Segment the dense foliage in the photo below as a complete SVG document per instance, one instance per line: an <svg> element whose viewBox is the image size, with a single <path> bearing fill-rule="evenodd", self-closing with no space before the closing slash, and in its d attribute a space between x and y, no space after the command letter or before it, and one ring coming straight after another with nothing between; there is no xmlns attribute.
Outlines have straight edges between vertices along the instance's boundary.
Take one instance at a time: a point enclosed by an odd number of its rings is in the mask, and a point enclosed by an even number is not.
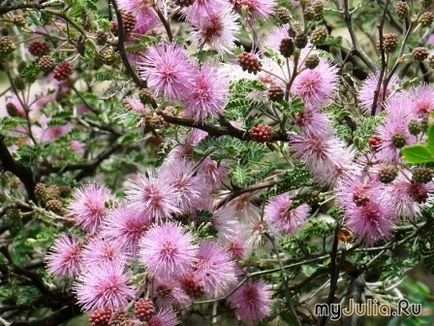
<svg viewBox="0 0 434 326"><path fill-rule="evenodd" d="M429 274L434 271L433 199L434 118L434 45L432 1L266 0L93 0L44 1L10 0L0 2L0 86L0 323L10 325L57 325L83 315L78 324L107 325L254 325L271 323L285 325L326 325L329 317L315 315L315 303L365 302L368 297L395 308L402 297L424 304L423 315L374 319L380 325L421 325L434 323L432 297L427 286L406 276L416 266ZM354 325L366 318L354 316L343 322Z"/></svg>

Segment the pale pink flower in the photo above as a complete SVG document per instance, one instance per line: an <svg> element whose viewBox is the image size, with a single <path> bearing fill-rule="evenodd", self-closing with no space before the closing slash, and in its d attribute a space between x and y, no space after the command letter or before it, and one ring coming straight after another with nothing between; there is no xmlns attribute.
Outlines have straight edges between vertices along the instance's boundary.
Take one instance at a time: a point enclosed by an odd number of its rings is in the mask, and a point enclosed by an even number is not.
<svg viewBox="0 0 434 326"><path fill-rule="evenodd" d="M183 275L192 269L193 265L197 260L196 256L198 251L197 246L193 243L194 239L190 233L185 232L180 225L169 223L158 226L156 225L147 231L140 243L140 261L144 264L151 275Z"/></svg>
<svg viewBox="0 0 434 326"><path fill-rule="evenodd" d="M189 37L195 47L204 46L204 49L217 51L216 52L221 55L226 53L230 53L235 46L235 42L237 41L236 35L239 31L241 27L237 21L239 16L233 12L232 12L230 8L224 8L219 12L208 16L201 20L199 24L193 24Z"/></svg>
<svg viewBox="0 0 434 326"><path fill-rule="evenodd" d="M47 261L48 270L54 277L59 278L63 278L68 277L72 278L76 276L80 273L81 269L81 247L80 241L78 238L64 234L59 236L47 255L46 261Z"/></svg>
<svg viewBox="0 0 434 326"><path fill-rule="evenodd" d="M289 38L288 32L289 28L289 24L283 24L285 25L276 26L268 33L265 39L264 46L272 49L277 52L281 51L280 50L280 46L283 39L288 38Z"/></svg>
<svg viewBox="0 0 434 326"><path fill-rule="evenodd" d="M158 306L163 308L167 308L172 306L178 308L186 308L191 303L191 299L185 292L182 288L180 281L176 278L170 277L166 277L161 275L154 278L153 291L153 295L156 299L156 302Z"/></svg>
<svg viewBox="0 0 434 326"><path fill-rule="evenodd" d="M327 60L321 59L319 65L314 69L309 69L301 71L294 80L292 91L295 95L301 98L307 104L316 107L327 104L326 103L330 100L337 85L337 74L338 68L331 62Z"/></svg>
<svg viewBox="0 0 434 326"><path fill-rule="evenodd" d="M165 184L169 184L174 190L177 198L177 205L180 209L182 213L190 213L195 211L203 199L204 195L206 196L208 192L208 188L199 177L195 176L194 165L193 161L188 161L184 159L180 159L175 161L174 160L164 164L160 168L159 173L159 177L163 180Z"/></svg>
<svg viewBox="0 0 434 326"><path fill-rule="evenodd" d="M163 44L149 48L142 59L138 66L141 78L146 79L150 89L159 95L163 95L170 99L182 99L190 92L192 85L194 69L184 49L175 44Z"/></svg>
<svg viewBox="0 0 434 326"><path fill-rule="evenodd" d="M129 274L125 272L123 264L119 263L115 264L96 265L81 274L75 286L75 290L78 302L82 307L86 311L96 310L104 308L109 308L113 310L124 308L127 304L134 296L134 289L129 283Z"/></svg>
<svg viewBox="0 0 434 326"><path fill-rule="evenodd" d="M243 285L233 294L229 298L231 306L234 310L237 317L244 322L248 324L255 324L271 314L272 291L270 286L262 280L256 280Z"/></svg>
<svg viewBox="0 0 434 326"><path fill-rule="evenodd" d="M69 212L76 221L76 225L88 233L95 233L98 229L102 220L105 218L109 211L106 205L107 202L113 199L111 192L106 187L95 184L90 184L75 190L72 200L68 207Z"/></svg>
<svg viewBox="0 0 434 326"><path fill-rule="evenodd" d="M204 159L198 171L198 175L204 177L207 184L214 189L220 186L225 179L227 175L228 171L228 167L225 163L221 162L220 163L214 160L213 161L210 157L206 157L208 158Z"/></svg>
<svg viewBox="0 0 434 326"><path fill-rule="evenodd" d="M421 118L434 111L434 85L423 84L405 91L403 96L408 96L409 101L410 101L413 113L417 117Z"/></svg>
<svg viewBox="0 0 434 326"><path fill-rule="evenodd" d="M296 116L296 121L297 125L304 131L311 133L316 133L325 137L332 134L332 130L330 118L327 115L306 106L305 111Z"/></svg>
<svg viewBox="0 0 434 326"><path fill-rule="evenodd" d="M229 86L226 80L216 67L210 66L203 66L195 72L191 91L183 101L184 109L188 116L197 121L202 121L210 117L217 118L223 111L228 99Z"/></svg>
<svg viewBox="0 0 434 326"><path fill-rule="evenodd" d="M273 229L276 233L282 235L294 233L299 227L303 225L309 214L311 208L306 204L302 204L296 207L289 194L280 194L282 195L275 196L270 199L266 205L264 211L264 217L267 222Z"/></svg>
<svg viewBox="0 0 434 326"><path fill-rule="evenodd" d="M252 248L247 244L248 237L247 230L243 227L241 225L237 225L235 232L228 235L223 235L219 233L218 236L218 241L227 251L235 261L246 259L251 256Z"/></svg>
<svg viewBox="0 0 434 326"><path fill-rule="evenodd" d="M147 326L175 326L179 324L175 312L171 309L162 309L164 310L159 310L151 319L147 321Z"/></svg>
<svg viewBox="0 0 434 326"><path fill-rule="evenodd" d="M67 134L72 128L72 124L68 123L68 124L60 126L50 126L46 128L42 131L42 135L41 140L44 142L52 142L54 141L58 138Z"/></svg>
<svg viewBox="0 0 434 326"><path fill-rule="evenodd" d="M232 286L237 282L235 264L231 259L230 255L221 247L216 243L209 241L202 241L197 256L198 260L195 265L194 270L194 275L203 282L205 291L210 297L218 297L224 295L229 289Z"/></svg>
<svg viewBox="0 0 434 326"><path fill-rule="evenodd" d="M177 195L175 189L169 184L157 177L155 175L152 171L148 171L147 175L143 174L138 175L135 181L129 182L127 191L126 192L128 205L159 223L163 220L170 219L172 214L178 214L180 211L176 204L177 200Z"/></svg>
<svg viewBox="0 0 434 326"><path fill-rule="evenodd" d="M257 19L264 20L270 16L273 12L276 4L275 0L231 0L232 3L234 3L235 10L239 11L243 8L247 8L248 15L252 18Z"/></svg>
<svg viewBox="0 0 434 326"><path fill-rule="evenodd" d="M72 150L74 150L77 155L83 155L85 151L85 145L81 142L77 140L72 140L69 144L69 145Z"/></svg>
<svg viewBox="0 0 434 326"><path fill-rule="evenodd" d="M82 253L82 257L83 265L85 269L93 268L93 266L98 265L111 264L116 263L114 264L120 263L124 261L124 256L120 248L114 243L103 239L95 238L89 241L83 249Z"/></svg>
<svg viewBox="0 0 434 326"><path fill-rule="evenodd" d="M189 7L183 9L183 13L188 21L194 25L200 25L202 22L207 20L208 18L220 13L223 9L228 7L228 2L225 0L195 0L192 5L188 6Z"/></svg>
<svg viewBox="0 0 434 326"><path fill-rule="evenodd" d="M111 240L115 245L131 254L134 258L136 254L139 240L144 234L151 224L151 220L148 216L137 211L129 206L121 206L110 213L104 221L101 230L101 235Z"/></svg>
<svg viewBox="0 0 434 326"><path fill-rule="evenodd" d="M363 82L359 90L358 95L358 99L362 108L366 114L370 114L373 106L375 92L378 86L379 73L371 73ZM377 102L376 113L380 112L381 108L381 105L379 105L383 99L388 100L392 95L394 90L397 88L399 81L397 77L393 76L389 83L385 92L384 93L383 85L380 86L380 91L377 98Z"/></svg>
<svg viewBox="0 0 434 326"><path fill-rule="evenodd" d="M229 237L235 235L239 227L239 223L236 217L236 213L234 208L227 205L220 208L214 212L212 217L211 222L213 226L217 231L220 237Z"/></svg>
<svg viewBox="0 0 434 326"><path fill-rule="evenodd" d="M155 12L152 8L150 0L117 0L120 8L128 11L132 12L136 19L136 23L135 30L136 33L144 34L148 31L156 27L161 24L161 22ZM159 2L158 0L154 2Z"/></svg>
<svg viewBox="0 0 434 326"><path fill-rule="evenodd" d="M345 224L362 240L370 245L381 239L387 238L391 235L396 217L392 201L385 189L378 182L362 183L357 177L355 179L341 185L338 191L337 199L344 212L345 220Z"/></svg>

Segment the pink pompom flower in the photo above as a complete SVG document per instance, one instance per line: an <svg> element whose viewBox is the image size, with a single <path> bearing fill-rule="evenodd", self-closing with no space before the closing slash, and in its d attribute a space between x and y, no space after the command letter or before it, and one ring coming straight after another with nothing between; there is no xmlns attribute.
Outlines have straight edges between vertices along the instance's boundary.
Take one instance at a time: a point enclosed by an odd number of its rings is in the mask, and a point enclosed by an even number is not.
<svg viewBox="0 0 434 326"><path fill-rule="evenodd" d="M126 192L128 205L140 212L145 216L149 216L153 220L159 223L163 220L171 218L171 214L178 214L180 211L176 204L177 202L177 195L174 188L156 176L152 171L148 171L147 175L143 174L138 175L136 180L128 183L128 189Z"/></svg>
<svg viewBox="0 0 434 326"><path fill-rule="evenodd" d="M311 70L309 69L301 71L294 80L292 91L295 95L300 97L307 104L313 107L317 107L326 104L332 96L337 84L337 74L338 68L329 61L328 60L320 59L320 63L316 68Z"/></svg>
<svg viewBox="0 0 434 326"><path fill-rule="evenodd" d="M87 233L95 233L98 229L102 221L106 216L110 210L106 206L107 202L113 199L111 192L106 187L95 184L90 184L75 190L72 200L68 207L70 215L76 220L76 224Z"/></svg>
<svg viewBox="0 0 434 326"><path fill-rule="evenodd" d="M185 50L176 44L163 44L149 48L142 59L138 64L139 71L142 78L147 80L148 86L151 90L170 99L182 99L191 91L194 70Z"/></svg>
<svg viewBox="0 0 434 326"><path fill-rule="evenodd" d="M103 239L95 238L89 241L83 249L82 255L83 265L85 269L94 268L92 267L98 265L111 264L116 264L124 261L124 256L120 248L112 242Z"/></svg>
<svg viewBox="0 0 434 326"><path fill-rule="evenodd" d="M79 303L85 311L97 310L104 308L109 308L113 310L124 308L130 299L131 300L134 296L134 289L129 283L129 274L125 272L123 264L119 263L120 264L114 264L96 265L82 273L78 279L75 288L76 295Z"/></svg>
<svg viewBox="0 0 434 326"><path fill-rule="evenodd" d="M192 270L193 265L197 260L196 256L198 251L197 246L193 243L194 239L190 233L185 232L181 226L173 223L167 223L160 226L156 225L147 231L141 240L140 245L140 250L139 254L141 262L145 265L148 271L152 275L182 275Z"/></svg>
<svg viewBox="0 0 434 326"><path fill-rule="evenodd" d="M212 297L218 297L225 294L231 286L233 286L237 281L235 265L230 256L224 249L214 242L208 241L203 241L200 245L199 251L197 256L198 260L195 265L194 275L203 282L204 286L205 292Z"/></svg>
<svg viewBox="0 0 434 326"><path fill-rule="evenodd" d="M410 101L413 113L416 117L421 118L434 111L434 86L432 85L423 84L405 91L403 96L408 96Z"/></svg>
<svg viewBox="0 0 434 326"><path fill-rule="evenodd" d="M283 39L288 38L289 38L288 29L289 31L289 24L283 24L285 25L276 26L268 33L265 39L264 46L272 49L277 52L281 51L280 50L280 46Z"/></svg>
<svg viewBox="0 0 434 326"><path fill-rule="evenodd" d="M392 232L396 217L392 200L382 186L376 182L362 183L357 178L346 183L343 183L338 190L338 194L337 199L343 209L345 218L346 224L359 238L369 245L374 243L381 239L388 238Z"/></svg>
<svg viewBox="0 0 434 326"><path fill-rule="evenodd" d="M274 7L276 3L275 0L230 0L230 2L234 4L234 10L241 12L242 8L247 8L248 15L254 19L258 19L262 20L266 19L273 13Z"/></svg>
<svg viewBox="0 0 434 326"><path fill-rule="evenodd" d="M254 324L259 322L266 317L270 315L271 311L272 292L270 286L262 280L258 280L243 285L233 294L229 298L231 306L234 310L237 317L242 321L249 324Z"/></svg>
<svg viewBox="0 0 434 326"><path fill-rule="evenodd" d="M69 277L72 278L76 276L80 273L81 269L81 246L80 241L78 238L64 234L61 234L49 252L46 259L49 272L55 277L60 279L61 278Z"/></svg>
<svg viewBox="0 0 434 326"><path fill-rule="evenodd" d="M175 312L171 309L162 309L157 312L151 319L147 321L147 325L150 326L175 326L179 324Z"/></svg>
<svg viewBox="0 0 434 326"><path fill-rule="evenodd" d="M228 8L223 8L219 13L213 14L201 20L200 24L194 24L190 34L191 43L197 47L199 47L203 45L205 49L213 50L222 55L226 53L230 53L235 46L236 36L240 29L240 25L237 21L239 17Z"/></svg>
<svg viewBox="0 0 434 326"><path fill-rule="evenodd" d="M192 5L188 6L187 8L183 9L183 13L188 21L194 25L198 26L211 17L216 15L220 13L224 9L228 7L228 2L225 0L195 0Z"/></svg>
<svg viewBox="0 0 434 326"><path fill-rule="evenodd" d="M203 66L197 70L194 76L191 92L189 94L183 101L185 111L187 115L197 121L202 121L209 117L217 118L223 111L228 99L229 86L224 76L219 71L217 68L210 66Z"/></svg>
<svg viewBox="0 0 434 326"><path fill-rule="evenodd" d="M190 298L185 292L182 288L182 286L178 278L166 277L161 275L154 278L153 291L153 295L156 299L156 302L158 306L163 308L167 308L172 306L178 308L184 308L188 306L191 302Z"/></svg>
<svg viewBox="0 0 434 326"><path fill-rule="evenodd" d="M265 207L264 214L265 219L269 225L273 228L276 233L281 235L294 233L302 225L303 225L309 214L310 208L306 203L295 207L293 201L289 195L290 194L280 194L282 195L275 196L270 199Z"/></svg>
<svg viewBox="0 0 434 326"><path fill-rule="evenodd" d="M358 99L362 108L366 114L370 114L373 106L375 96L375 92L378 86L379 73L372 73L363 82L359 90L358 95ZM396 87L398 83L398 78L395 76L393 76L388 85L385 92L382 84L380 87L380 91L377 97L377 101L376 114L381 110L381 105L383 98L387 100L391 98L393 94L393 91Z"/></svg>
<svg viewBox="0 0 434 326"><path fill-rule="evenodd" d="M101 231L101 235L111 240L115 244L130 254L134 257L137 252L138 244L139 240L144 234L151 224L151 219L146 215L142 214L129 206L121 206L110 213L104 221Z"/></svg>
<svg viewBox="0 0 434 326"><path fill-rule="evenodd" d="M161 22L156 14L152 8L151 1L147 0L116 0L120 8L128 11L132 12L136 20L135 32L142 34L144 34L153 28L154 28L161 24ZM154 2L159 2L158 0Z"/></svg>

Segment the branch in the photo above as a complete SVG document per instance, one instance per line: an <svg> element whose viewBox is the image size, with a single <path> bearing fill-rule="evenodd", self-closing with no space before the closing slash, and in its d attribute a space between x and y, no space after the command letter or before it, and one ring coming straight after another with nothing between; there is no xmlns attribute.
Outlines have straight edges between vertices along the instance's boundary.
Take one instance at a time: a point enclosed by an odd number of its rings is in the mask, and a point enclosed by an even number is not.
<svg viewBox="0 0 434 326"><path fill-rule="evenodd" d="M44 318L38 320L30 321L16 321L12 322L11 326L45 326L58 325L63 323L71 319L76 316L77 316L81 313L77 306L69 305L65 307Z"/></svg>
<svg viewBox="0 0 434 326"><path fill-rule="evenodd" d="M9 151L6 145L4 135L0 134L0 160L2 164L2 168L12 173L19 178L24 185L28 194L29 198L34 201L37 201L34 193L34 189L35 185L32 171L30 168L23 165L15 161Z"/></svg>
<svg viewBox="0 0 434 326"><path fill-rule="evenodd" d="M122 61L127 73L132 79L137 86L141 88L145 88L147 87L146 83L139 78L130 63L128 59L125 47L125 31L121 13L116 0L111 0L111 2L115 12L118 26L118 48Z"/></svg>
<svg viewBox="0 0 434 326"><path fill-rule="evenodd" d="M157 113L167 122L171 124L194 128L202 130L208 132L211 136L218 137L227 135L242 140L251 140L251 139L247 131L230 126L215 126L206 124L201 122L197 122L193 120L181 118L176 117L167 115L162 112ZM288 137L286 134L280 133L274 133L271 141L288 141Z"/></svg>
<svg viewBox="0 0 434 326"><path fill-rule="evenodd" d="M39 3L19 4L12 5L10 6L0 7L0 15L6 14L7 13L11 11L27 9L40 10L42 10L46 8L53 7L57 5L63 5L63 1L61 2L51 2Z"/></svg>

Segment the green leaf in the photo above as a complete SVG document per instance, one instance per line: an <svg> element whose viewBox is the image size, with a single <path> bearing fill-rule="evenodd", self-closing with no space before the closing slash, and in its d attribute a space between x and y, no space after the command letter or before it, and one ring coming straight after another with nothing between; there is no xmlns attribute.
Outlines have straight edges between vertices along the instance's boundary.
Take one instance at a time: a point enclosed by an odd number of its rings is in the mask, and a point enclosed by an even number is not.
<svg viewBox="0 0 434 326"><path fill-rule="evenodd" d="M434 154L434 125L432 125L429 127L428 134L428 150L432 153L430 154Z"/></svg>
<svg viewBox="0 0 434 326"><path fill-rule="evenodd" d="M422 145L415 145L411 146L408 146L402 149L402 155L403 153L405 159L408 163L419 164L433 162L434 160L434 156L428 149L428 148Z"/></svg>

